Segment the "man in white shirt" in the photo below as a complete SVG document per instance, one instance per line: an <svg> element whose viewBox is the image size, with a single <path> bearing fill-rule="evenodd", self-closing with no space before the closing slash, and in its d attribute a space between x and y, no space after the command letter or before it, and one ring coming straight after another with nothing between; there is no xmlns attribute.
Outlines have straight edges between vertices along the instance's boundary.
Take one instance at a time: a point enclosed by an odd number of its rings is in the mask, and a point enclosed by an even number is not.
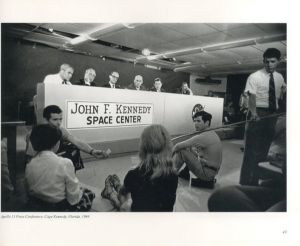
<svg viewBox="0 0 300 246"><path fill-rule="evenodd" d="M70 81L70 80L73 74L74 70L69 64L63 64L60 66L60 70L59 73L55 74L51 74L46 76L43 82L43 83L48 84L64 84L69 85L73 84Z"/></svg>
<svg viewBox="0 0 300 246"><path fill-rule="evenodd" d="M260 117L268 116L274 113L278 110L278 100L286 90L286 85L282 75L275 71L280 61L281 54L279 50L274 48L268 48L263 55L264 68L252 73L248 78L244 92L249 95L248 106L251 121L246 124L245 131L245 148L240 177L240 185L258 185L259 178L258 167L259 162L265 161L274 135L277 118L275 117L260 120Z"/></svg>
<svg viewBox="0 0 300 246"><path fill-rule="evenodd" d="M117 85L117 82L119 78L119 73L115 71L113 71L109 76L109 82L102 86L104 87L116 89L114 88L121 88L120 85Z"/></svg>
<svg viewBox="0 0 300 246"><path fill-rule="evenodd" d="M40 208L48 210L49 209L58 210L62 209L62 206L70 205L74 205L78 203L82 197L83 191L80 185L79 181L75 175L73 164L69 159L60 157L55 154L58 150L62 134L60 129L53 127L48 124L42 124L34 127L31 134L30 140L34 149L37 153L27 165L25 173L25 181L27 192L29 196L29 201L35 201L33 203L38 203L46 207Z"/></svg>

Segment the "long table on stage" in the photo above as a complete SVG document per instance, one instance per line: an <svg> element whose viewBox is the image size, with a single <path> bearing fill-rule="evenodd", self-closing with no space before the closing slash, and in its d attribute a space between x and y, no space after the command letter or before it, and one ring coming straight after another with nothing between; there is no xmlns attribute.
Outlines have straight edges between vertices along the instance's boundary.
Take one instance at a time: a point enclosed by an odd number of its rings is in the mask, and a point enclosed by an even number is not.
<svg viewBox="0 0 300 246"><path fill-rule="evenodd" d="M161 93L146 91L139 91L123 89L117 89L71 85L71 86L64 85L38 84L37 89L37 119L39 123L43 122L42 112L45 106L54 104L59 106L63 111L63 121L62 125L73 135L89 143L94 147L98 147L102 148L109 147L114 154L131 152L138 150L138 144L141 133L149 124L161 124L165 126L172 136L190 133L194 131L194 125L191 118L193 109L196 104L200 104L205 110L213 115L211 127L222 125L223 103L223 99L210 97L198 96L193 96L169 93Z"/></svg>

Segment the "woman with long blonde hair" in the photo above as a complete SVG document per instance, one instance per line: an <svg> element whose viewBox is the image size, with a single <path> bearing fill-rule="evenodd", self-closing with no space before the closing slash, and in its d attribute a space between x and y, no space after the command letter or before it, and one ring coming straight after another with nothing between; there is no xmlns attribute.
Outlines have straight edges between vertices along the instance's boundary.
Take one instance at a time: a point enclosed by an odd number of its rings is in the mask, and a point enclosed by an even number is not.
<svg viewBox="0 0 300 246"><path fill-rule="evenodd" d="M176 199L176 193L178 182L177 173L173 165L172 156L172 145L169 133L163 126L154 124L146 128L143 132L140 139L139 154L140 161L139 165L130 170L125 177L123 186L121 186L119 179L116 175L109 175L105 182L105 189L101 192L102 197L109 199L118 210L127 210L126 206L131 208L131 211L173 211L173 207ZM132 204L128 206L128 204L132 199Z"/></svg>

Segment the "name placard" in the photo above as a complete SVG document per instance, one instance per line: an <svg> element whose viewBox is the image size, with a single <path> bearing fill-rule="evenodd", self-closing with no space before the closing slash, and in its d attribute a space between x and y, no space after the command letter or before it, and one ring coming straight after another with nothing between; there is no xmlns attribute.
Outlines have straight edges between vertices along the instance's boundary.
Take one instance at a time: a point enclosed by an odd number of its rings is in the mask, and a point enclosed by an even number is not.
<svg viewBox="0 0 300 246"><path fill-rule="evenodd" d="M129 126L148 125L152 124L153 120L153 104L145 103L133 103L99 102L89 102L71 101L67 101L67 115L66 128L70 129L81 128L93 128L112 127Z"/></svg>

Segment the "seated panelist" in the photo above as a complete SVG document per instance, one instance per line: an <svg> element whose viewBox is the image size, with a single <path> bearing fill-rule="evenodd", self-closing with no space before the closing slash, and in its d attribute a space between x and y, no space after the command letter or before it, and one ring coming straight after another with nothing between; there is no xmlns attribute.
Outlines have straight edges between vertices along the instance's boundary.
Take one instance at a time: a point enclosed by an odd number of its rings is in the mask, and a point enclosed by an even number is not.
<svg viewBox="0 0 300 246"><path fill-rule="evenodd" d="M151 87L150 91L161 92L165 92L164 88L162 88L162 82L160 78L156 78L154 81L154 83L153 87Z"/></svg>
<svg viewBox="0 0 300 246"><path fill-rule="evenodd" d="M177 90L177 93L182 94L189 95L193 95L193 93L191 89L189 87L187 82L182 82L182 86Z"/></svg>
<svg viewBox="0 0 300 246"><path fill-rule="evenodd" d="M109 82L103 85L103 87L111 88L115 89L116 88L121 88L120 85L117 84L117 82L119 78L119 73L115 71L113 71L109 76Z"/></svg>
<svg viewBox="0 0 300 246"><path fill-rule="evenodd" d="M62 64L60 67L60 71L56 74L51 74L46 76L43 82L45 84L64 84L69 85L73 84L70 81L74 71L73 67L72 67L68 64Z"/></svg>
<svg viewBox="0 0 300 246"><path fill-rule="evenodd" d="M134 79L134 82L130 84L127 88L127 89L136 90L140 90L147 91L147 88L141 84L143 84L143 77L140 75L136 75Z"/></svg>
<svg viewBox="0 0 300 246"><path fill-rule="evenodd" d="M76 85L91 86L96 86L96 83L94 82L96 75L96 71L92 68L88 68L85 72L84 79L80 79L78 83L74 84Z"/></svg>

